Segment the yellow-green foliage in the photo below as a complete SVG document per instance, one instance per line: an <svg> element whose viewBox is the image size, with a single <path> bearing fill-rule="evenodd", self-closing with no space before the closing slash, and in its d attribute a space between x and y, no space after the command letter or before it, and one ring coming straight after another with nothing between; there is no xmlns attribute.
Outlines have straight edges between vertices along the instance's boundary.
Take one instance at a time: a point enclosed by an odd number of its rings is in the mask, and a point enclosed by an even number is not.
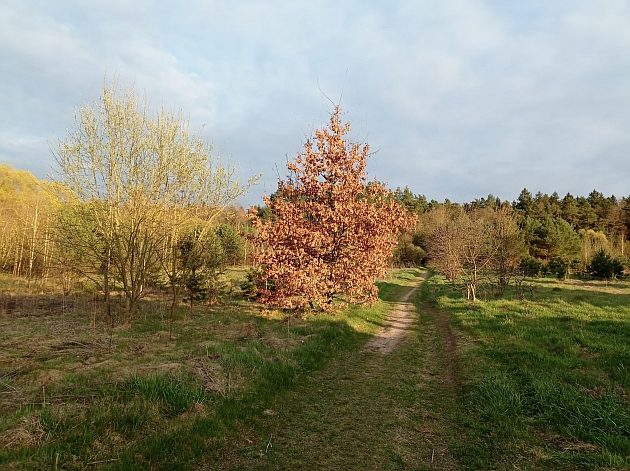
<svg viewBox="0 0 630 471"><path fill-rule="evenodd" d="M10 272L17 276L32 276L36 274L44 275L50 262L53 247L51 243L50 230L55 211L59 201L59 187L51 182L39 180L29 172L15 169L7 165L0 165L0 270Z"/></svg>

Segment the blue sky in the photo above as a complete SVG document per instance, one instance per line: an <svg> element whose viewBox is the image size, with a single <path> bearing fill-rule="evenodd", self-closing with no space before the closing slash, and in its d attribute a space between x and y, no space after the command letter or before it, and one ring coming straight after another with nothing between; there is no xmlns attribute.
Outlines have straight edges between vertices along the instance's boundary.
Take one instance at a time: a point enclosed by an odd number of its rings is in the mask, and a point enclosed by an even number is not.
<svg viewBox="0 0 630 471"><path fill-rule="evenodd" d="M414 192L438 199L467 200L490 193L512 200L524 186L534 191L586 194L595 187L606 194L630 195L630 2L613 0L477 1L454 0L381 2L353 1L188 1L174 2L110 0L30 1L0 0L0 160L43 176L52 172L51 144L73 126L73 112L79 104L96 100L105 78L115 76L121 85L136 87L154 107L181 109L189 117L191 129L212 143L216 154L236 165L243 176L262 172L262 182L242 203L257 202L262 194L274 191L278 172L282 177L287 158L293 157L313 129L324 124L331 107L324 94L340 102L353 126L353 139L368 142L376 152L369 166L370 175L393 187L408 185Z"/></svg>

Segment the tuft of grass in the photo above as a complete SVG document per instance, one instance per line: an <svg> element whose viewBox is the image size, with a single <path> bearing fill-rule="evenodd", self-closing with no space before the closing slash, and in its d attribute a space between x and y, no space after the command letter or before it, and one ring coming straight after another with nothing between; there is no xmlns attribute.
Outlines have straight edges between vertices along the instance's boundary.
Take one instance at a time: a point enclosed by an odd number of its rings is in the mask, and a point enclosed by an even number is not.
<svg viewBox="0 0 630 471"><path fill-rule="evenodd" d="M146 376L135 376L117 386L116 391L125 399L130 400L135 397L140 397L148 401L157 403L163 414L167 417L174 417L191 408L192 405L205 402L206 396L203 390L203 386L193 378L180 378L170 375L158 375L154 374Z"/></svg>

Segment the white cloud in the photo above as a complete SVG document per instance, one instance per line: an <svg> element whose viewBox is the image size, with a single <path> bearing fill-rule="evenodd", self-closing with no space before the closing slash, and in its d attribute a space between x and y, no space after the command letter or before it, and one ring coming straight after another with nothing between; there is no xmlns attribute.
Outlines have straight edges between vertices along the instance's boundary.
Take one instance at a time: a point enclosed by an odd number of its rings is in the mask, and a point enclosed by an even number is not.
<svg viewBox="0 0 630 471"><path fill-rule="evenodd" d="M549 191L586 192L598 185L603 192L627 193L629 140L625 134L630 125L630 91L625 82L630 70L630 6L624 1L534 2L490 2L466 0L379 3L351 2L263 1L129 2L117 0L67 1L24 4L6 0L0 18L0 121L4 134L0 138L0 159L29 159L28 168L44 168L47 142L72 124L72 111L79 103L96 98L104 77L116 76L122 84L134 84L155 105L181 109L190 117L192 128L203 133L221 153L233 157L244 173L266 173L265 191L273 191L276 167L282 176L286 153L292 157L312 128L325 122L328 104L317 85L335 100L341 95L358 140L367 137L374 149L381 149L370 165L371 172L380 179L440 198L447 196L466 199L491 193L514 198L522 186Z"/></svg>

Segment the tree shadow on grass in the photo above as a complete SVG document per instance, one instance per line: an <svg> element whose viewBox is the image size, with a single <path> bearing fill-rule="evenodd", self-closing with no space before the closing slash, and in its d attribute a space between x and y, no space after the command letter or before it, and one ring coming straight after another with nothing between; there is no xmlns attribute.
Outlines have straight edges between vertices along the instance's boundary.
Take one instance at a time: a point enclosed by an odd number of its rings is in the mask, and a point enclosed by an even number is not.
<svg viewBox="0 0 630 471"><path fill-rule="evenodd" d="M608 280L610 281L592 279L586 280L575 278L570 278L566 280L559 280L555 278L546 277L544 278L536 278L529 280L537 284L554 285L558 287L578 287L583 286L597 288L630 289L630 283L622 280Z"/></svg>
<svg viewBox="0 0 630 471"><path fill-rule="evenodd" d="M532 301L555 302L559 300L571 304L588 304L598 308L628 308L630 305L630 293L613 293L584 289L566 288L558 287L539 287L534 290Z"/></svg>

